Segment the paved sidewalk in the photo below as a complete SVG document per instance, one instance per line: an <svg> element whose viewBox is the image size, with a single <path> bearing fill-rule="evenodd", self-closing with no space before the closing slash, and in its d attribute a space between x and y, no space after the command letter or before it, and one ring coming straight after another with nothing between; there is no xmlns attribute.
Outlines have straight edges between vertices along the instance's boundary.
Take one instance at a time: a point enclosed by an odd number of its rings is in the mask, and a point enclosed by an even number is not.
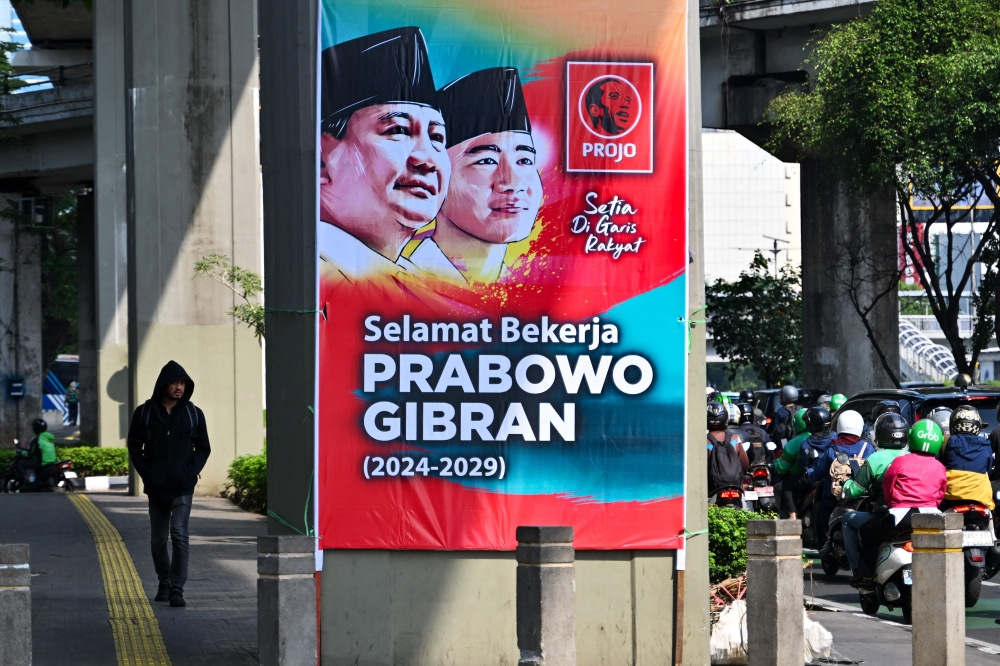
<svg viewBox="0 0 1000 666"><path fill-rule="evenodd" d="M31 547L34 665L39 666L70 664L105 666L117 663L93 534L66 496L59 494L28 494L24 495L0 495L0 541L29 543ZM256 536L266 532L265 518L245 512L220 498L195 498L191 519L191 561L186 589L187 607L176 609L160 603L153 604L170 658L175 666L257 664L256 605ZM135 498L119 493L87 494L121 533L150 600L155 595L156 579L149 550L149 531L145 497Z"/></svg>

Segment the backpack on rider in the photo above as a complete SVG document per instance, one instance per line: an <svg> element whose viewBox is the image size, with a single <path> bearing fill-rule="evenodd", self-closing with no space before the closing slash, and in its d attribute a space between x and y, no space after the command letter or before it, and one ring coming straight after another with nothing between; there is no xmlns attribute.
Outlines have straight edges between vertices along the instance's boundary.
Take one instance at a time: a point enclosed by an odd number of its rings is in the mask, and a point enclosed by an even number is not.
<svg viewBox="0 0 1000 666"><path fill-rule="evenodd" d="M737 486L741 484L744 472L736 447L728 442L719 441L709 433L707 437L708 443L712 445L711 453L708 464L709 490L713 492L722 486Z"/></svg>

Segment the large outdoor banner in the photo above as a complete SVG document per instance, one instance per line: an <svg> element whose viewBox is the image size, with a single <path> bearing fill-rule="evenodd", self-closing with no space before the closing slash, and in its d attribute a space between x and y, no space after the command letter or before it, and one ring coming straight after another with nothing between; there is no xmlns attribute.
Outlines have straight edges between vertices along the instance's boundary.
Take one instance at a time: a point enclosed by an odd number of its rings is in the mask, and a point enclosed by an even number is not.
<svg viewBox="0 0 1000 666"><path fill-rule="evenodd" d="M321 547L395 549L513 549L518 525L573 525L578 549L682 548L686 366L687 162L686 0L624 0L618 3L562 0L322 0L318 98L318 206L319 300L327 315L319 324L317 460Z"/></svg>

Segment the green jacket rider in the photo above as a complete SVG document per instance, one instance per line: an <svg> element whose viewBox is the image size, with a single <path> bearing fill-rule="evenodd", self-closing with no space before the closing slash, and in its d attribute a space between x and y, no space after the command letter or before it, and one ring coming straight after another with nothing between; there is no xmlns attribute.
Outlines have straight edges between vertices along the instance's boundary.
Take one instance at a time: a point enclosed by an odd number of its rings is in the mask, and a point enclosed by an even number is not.
<svg viewBox="0 0 1000 666"><path fill-rule="evenodd" d="M787 442L780 456L775 462L775 468L778 473L793 476L801 475L802 471L799 461L799 453L802 445L810 436L804 420L804 416L807 410L803 408L795 412L793 416L793 429L795 436Z"/></svg>
<svg viewBox="0 0 1000 666"><path fill-rule="evenodd" d="M898 457L907 453L907 440L891 441L884 438L877 442L880 449L867 458L856 476L852 479L848 479L844 484L844 498L854 499L868 494L874 504L881 505L885 503L882 481L886 471L892 462ZM879 420L885 419L884 430L891 432L903 432L906 426L906 421L900 416L894 414L879 416ZM884 418L890 416L896 418ZM896 431L890 430L895 427Z"/></svg>

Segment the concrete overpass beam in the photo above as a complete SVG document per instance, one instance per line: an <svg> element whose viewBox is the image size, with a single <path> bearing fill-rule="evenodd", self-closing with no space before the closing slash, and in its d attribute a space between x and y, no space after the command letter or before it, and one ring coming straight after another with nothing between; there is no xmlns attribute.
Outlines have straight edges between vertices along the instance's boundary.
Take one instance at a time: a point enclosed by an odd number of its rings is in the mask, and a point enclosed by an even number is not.
<svg viewBox="0 0 1000 666"><path fill-rule="evenodd" d="M126 0L124 7L124 61L126 90L126 203L128 239L128 366L130 407L149 398L161 366L172 358L185 367L196 383L194 401L205 411L213 451L196 493L217 495L225 482L227 466L236 456L261 451L263 434L262 351L251 331L228 316L236 298L229 290L207 278L193 279L194 263L211 251L227 255L244 268L261 272L260 172L257 151L257 62L256 3L252 0L158 2L154 0Z"/></svg>
<svg viewBox="0 0 1000 666"><path fill-rule="evenodd" d="M893 271L897 265L896 202L891 189L863 197L851 192L845 184L832 177L820 162L803 162L801 169L803 325L803 372L805 385L851 395L862 390L891 387L892 383L867 335L866 328L847 295L848 285L854 285L861 307L868 308L879 293L886 292L869 314L869 322L890 366L899 375L899 352L898 294L894 286L898 278Z"/></svg>

